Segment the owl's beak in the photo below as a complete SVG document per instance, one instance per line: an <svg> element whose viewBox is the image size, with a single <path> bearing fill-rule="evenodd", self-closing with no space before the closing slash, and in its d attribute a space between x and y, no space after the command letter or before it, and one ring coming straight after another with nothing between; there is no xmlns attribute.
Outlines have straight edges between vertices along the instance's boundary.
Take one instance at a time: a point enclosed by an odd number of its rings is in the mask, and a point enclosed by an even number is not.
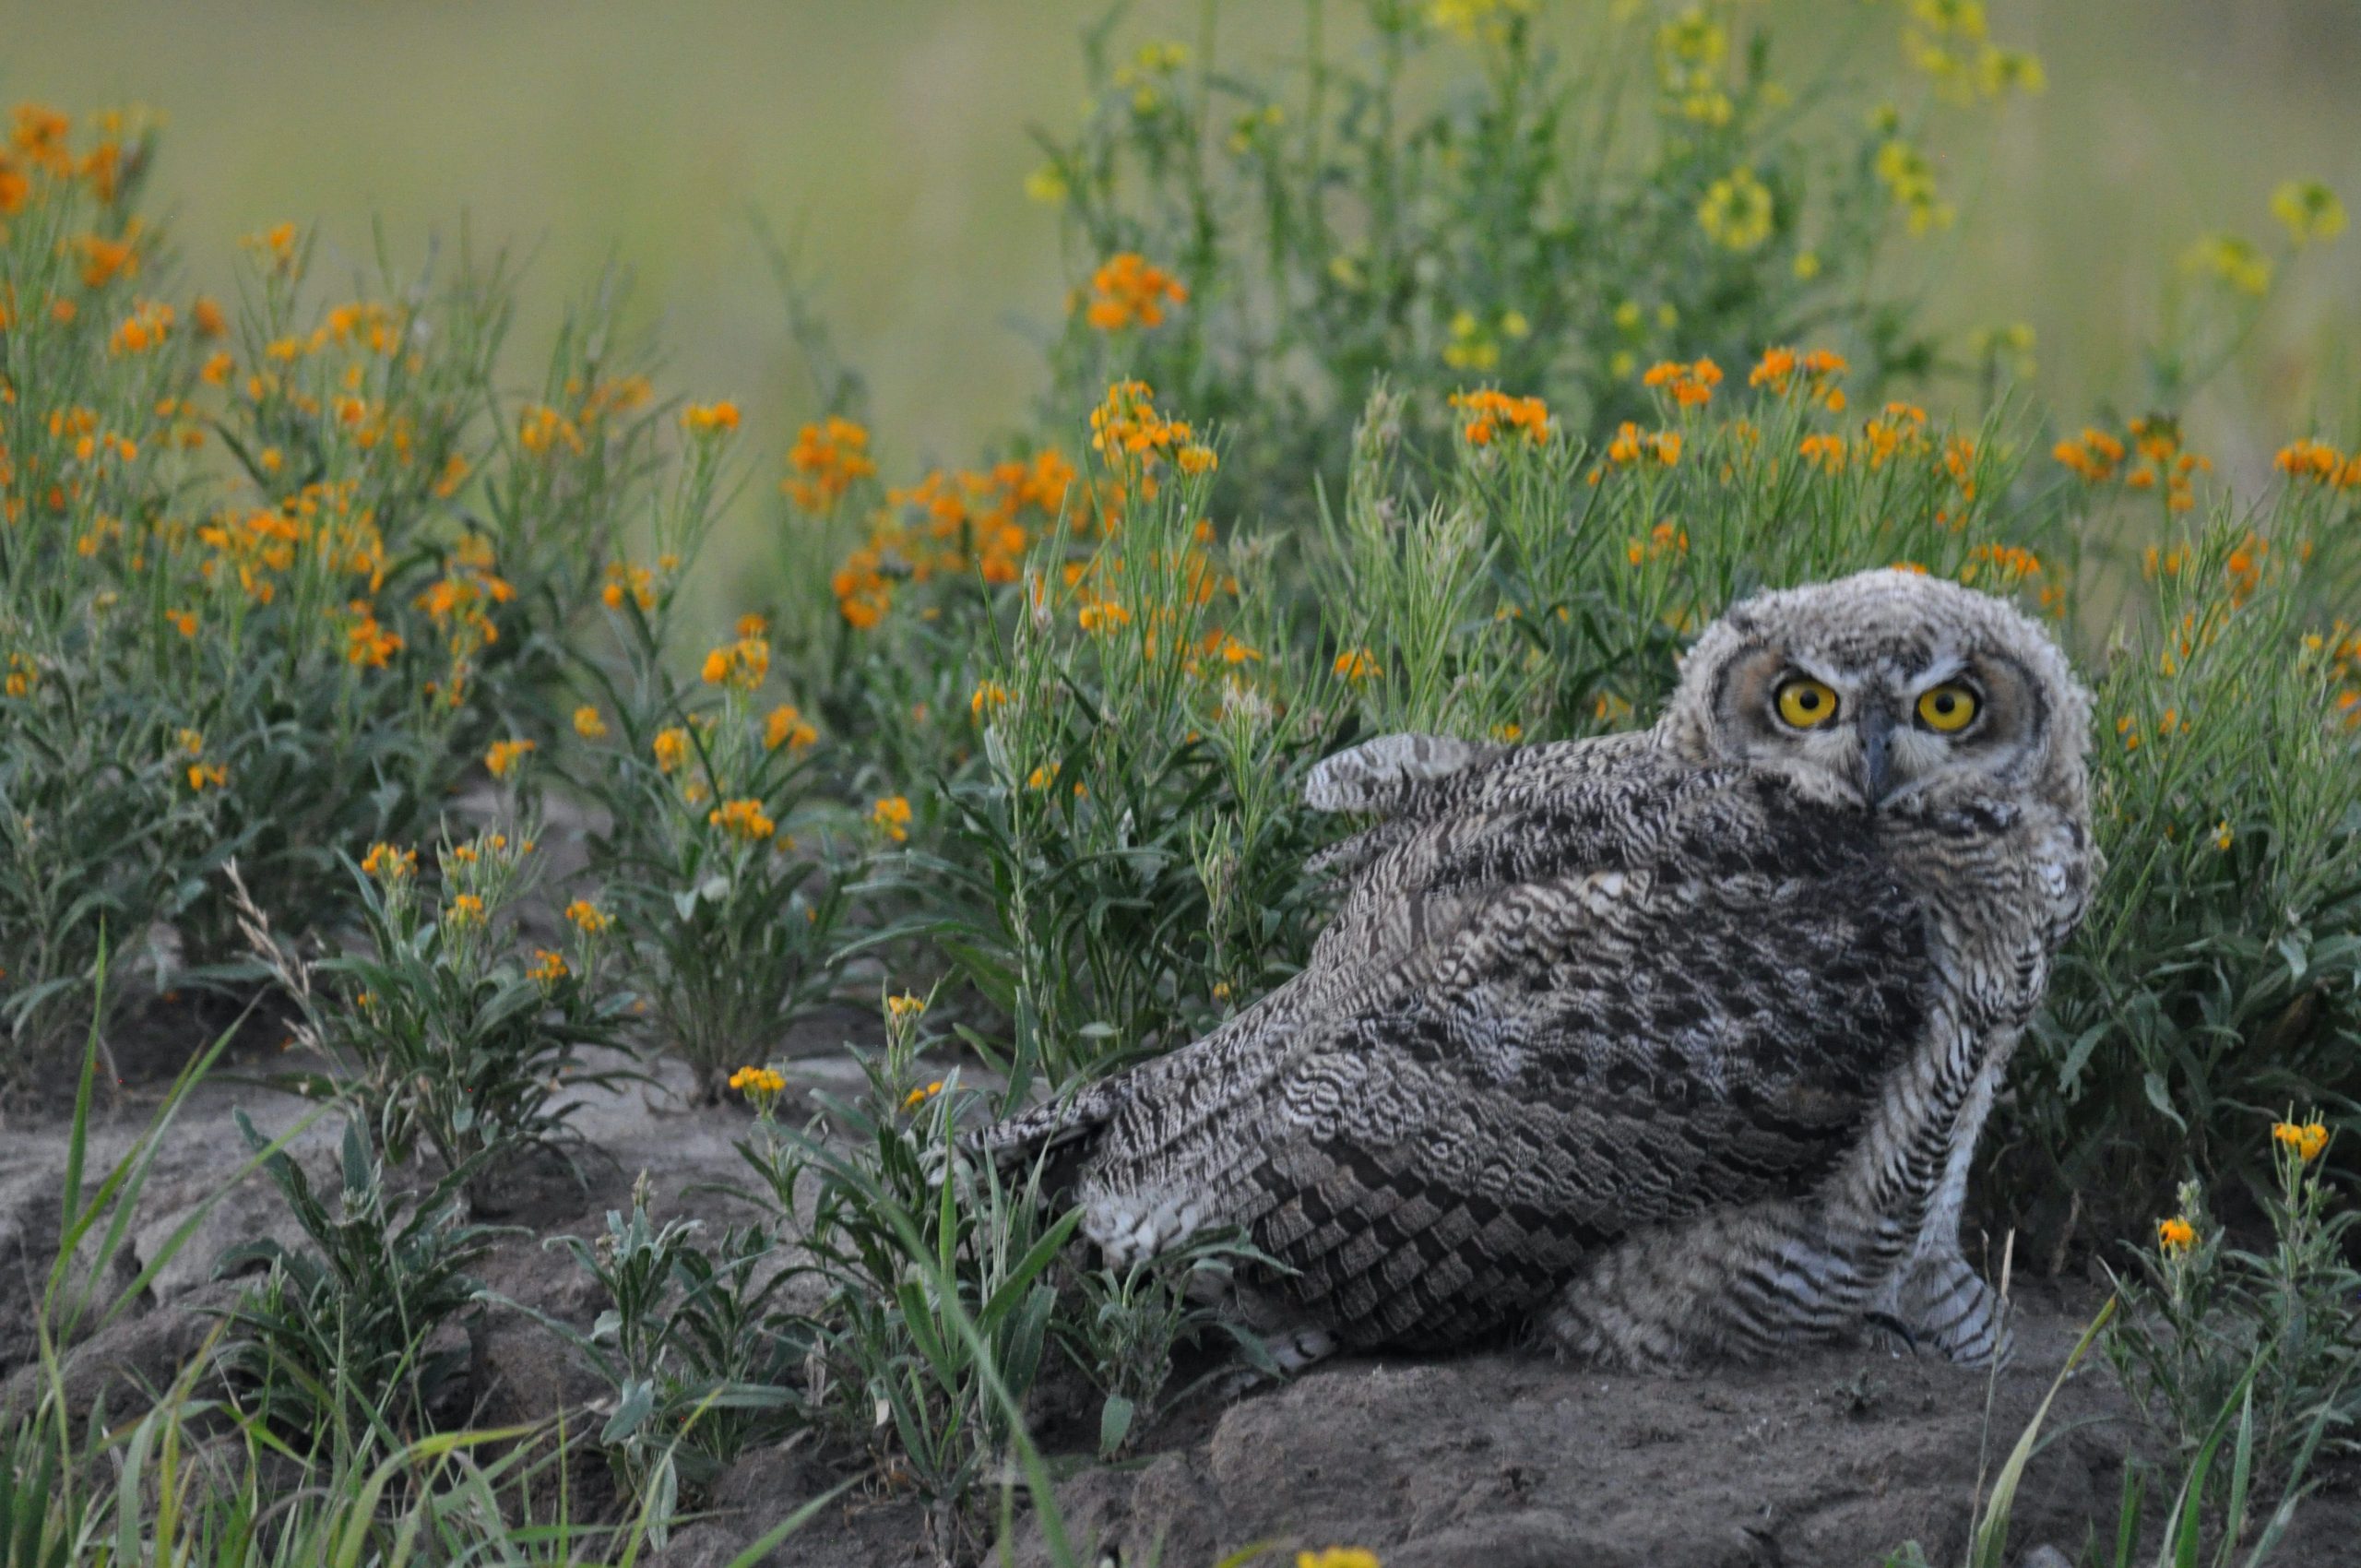
<svg viewBox="0 0 2361 1568"><path fill-rule="evenodd" d="M1893 727L1892 715L1880 704L1872 704L1866 708L1857 724L1861 754L1861 790L1865 803L1873 809L1882 802L1891 786L1890 754L1889 744Z"/></svg>

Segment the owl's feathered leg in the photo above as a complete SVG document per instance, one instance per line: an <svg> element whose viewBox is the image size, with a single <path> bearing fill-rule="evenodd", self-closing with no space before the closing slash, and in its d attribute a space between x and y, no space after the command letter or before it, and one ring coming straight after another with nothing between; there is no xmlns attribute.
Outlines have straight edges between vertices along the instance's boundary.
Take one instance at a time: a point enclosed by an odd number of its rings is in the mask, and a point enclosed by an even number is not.
<svg viewBox="0 0 2361 1568"><path fill-rule="evenodd" d="M1871 1314L1889 1317L1907 1330L1910 1348L1920 1353L1931 1351L1963 1366L1982 1367L2007 1360L2013 1345L2006 1301L1964 1258L1957 1237L1973 1154L2017 1037L2012 1032L1995 1039L1953 1123L1943 1173L1909 1259L1892 1274L1872 1301Z"/></svg>
<svg viewBox="0 0 2361 1568"><path fill-rule="evenodd" d="M1642 1370L1682 1367L1722 1358L1763 1359L1788 1344L1840 1339L1856 1326L1878 1280L1891 1271L1902 1241L1882 1251L1878 1228L1857 1218L1839 1222L1818 1204L1778 1202L1713 1214L1626 1240L1588 1264L1541 1315L1541 1326L1562 1352L1584 1360Z"/></svg>
<svg viewBox="0 0 2361 1568"><path fill-rule="evenodd" d="M1940 1355L1957 1364L1979 1369L2008 1360L2014 1346L2006 1301L1957 1251L1915 1257L1887 1290L1881 1291L1869 1314L1873 1326L1880 1317L1906 1331L1906 1341L1895 1336L1895 1348Z"/></svg>

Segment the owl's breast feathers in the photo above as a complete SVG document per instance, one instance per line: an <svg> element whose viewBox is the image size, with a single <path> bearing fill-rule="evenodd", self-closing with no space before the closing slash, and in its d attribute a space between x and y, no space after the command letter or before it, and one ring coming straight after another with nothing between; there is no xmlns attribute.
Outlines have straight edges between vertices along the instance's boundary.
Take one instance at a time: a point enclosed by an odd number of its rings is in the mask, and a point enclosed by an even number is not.
<svg viewBox="0 0 2361 1568"><path fill-rule="evenodd" d="M991 1149L1084 1141L1083 1200L1131 1216L1168 1209L1244 1229L1294 1271L1278 1287L1356 1344L1461 1339L1529 1309L1589 1250L1639 1229L1809 1187L1859 1135L1882 1078L1924 1036L1935 982L1923 912L1882 850L1869 816L1803 802L1774 778L1736 767L1697 767L1641 735L1509 751L1463 747L1455 765L1389 771L1350 753L1313 778L1313 803L1392 814L1334 853L1351 884L1305 971L1204 1039L980 1134ZM1448 742L1419 742L1421 761L1453 763Z"/></svg>

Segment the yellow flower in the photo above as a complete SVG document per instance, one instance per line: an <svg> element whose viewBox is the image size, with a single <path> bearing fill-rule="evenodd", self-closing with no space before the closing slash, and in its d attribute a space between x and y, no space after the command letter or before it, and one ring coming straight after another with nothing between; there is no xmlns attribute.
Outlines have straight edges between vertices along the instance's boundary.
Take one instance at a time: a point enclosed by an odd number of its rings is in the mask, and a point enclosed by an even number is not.
<svg viewBox="0 0 2361 1568"><path fill-rule="evenodd" d="M453 898L445 913L446 922L456 930L481 921L485 912L484 901L478 896L470 894L460 894Z"/></svg>
<svg viewBox="0 0 2361 1568"><path fill-rule="evenodd" d="M2175 1217L2159 1222L2157 1229L2159 1247L2166 1253L2185 1253L2194 1245L2196 1239L2195 1228L2184 1218Z"/></svg>
<svg viewBox="0 0 2361 1568"><path fill-rule="evenodd" d="M576 733L586 739L597 740L607 734L608 729L596 706L583 705L575 709L572 723Z"/></svg>
<svg viewBox="0 0 2361 1568"><path fill-rule="evenodd" d="M1063 201L1069 189L1065 177L1054 164L1044 164L1032 171L1024 181L1024 192L1030 200L1053 205Z"/></svg>
<svg viewBox="0 0 2361 1568"><path fill-rule="evenodd" d="M532 740L504 740L492 744L483 758L487 768L495 778L506 778L526 755L538 748Z"/></svg>
<svg viewBox="0 0 2361 1568"><path fill-rule="evenodd" d="M1357 684L1369 680L1382 677L1383 671L1368 648L1353 648L1338 654L1333 667L1335 674L1350 683Z"/></svg>
<svg viewBox="0 0 2361 1568"><path fill-rule="evenodd" d="M745 842L755 842L771 837L775 831L775 823L764 812L759 800L748 798L730 801L717 807L708 814L708 825L721 827L732 836Z"/></svg>
<svg viewBox="0 0 2361 1568"><path fill-rule="evenodd" d="M941 1093L944 1086L943 1080L934 1080L921 1087L913 1087L904 1099L903 1109L907 1111L921 1105L927 1100Z"/></svg>
<svg viewBox="0 0 2361 1568"><path fill-rule="evenodd" d="M562 954L549 949L536 949L535 960L528 970L528 977L545 985L553 984L570 972L567 964Z"/></svg>
<svg viewBox="0 0 2361 1568"><path fill-rule="evenodd" d="M739 410L733 401L725 399L710 404L703 405L692 404L683 410L681 422L683 429L694 435L704 436L734 432L738 427L740 421Z"/></svg>
<svg viewBox="0 0 2361 1568"><path fill-rule="evenodd" d="M2331 240L2344 230L2346 216L2343 204L2331 189L2318 181L2292 180L2282 183L2271 196L2271 209L2287 230L2294 244L2300 247L2315 241Z"/></svg>
<svg viewBox="0 0 2361 1568"><path fill-rule="evenodd" d="M2201 238L2184 254L2182 267L2189 272L2213 277L2238 292L2260 298L2270 291L2273 265L2253 243L2240 236L2223 233Z"/></svg>
<svg viewBox="0 0 2361 1568"><path fill-rule="evenodd" d="M577 898L568 904L564 912L564 918L586 934L593 935L601 934L609 929L612 919L590 901Z"/></svg>
<svg viewBox="0 0 2361 1568"><path fill-rule="evenodd" d="M651 749L660 771L669 775L677 769L688 756L689 738L686 730L681 727L669 727L658 731L653 740Z"/></svg>
<svg viewBox="0 0 2361 1568"><path fill-rule="evenodd" d="M1758 248L1772 236L1774 226L1774 204L1771 194L1750 169L1742 167L1714 182L1697 209L1697 221L1709 239L1725 249L1743 253Z"/></svg>
<svg viewBox="0 0 2361 1568"><path fill-rule="evenodd" d="M927 1000L911 992L905 992L887 998L886 1008L890 1018L896 1023L922 1015L927 1009Z"/></svg>
<svg viewBox="0 0 2361 1568"><path fill-rule="evenodd" d="M2300 1124L2285 1123L2275 1123L2272 1130L2273 1140L2296 1152L2300 1161L2308 1163L2317 1158L2325 1149L2329 1135L2325 1124L2316 1122Z"/></svg>
<svg viewBox="0 0 2361 1568"><path fill-rule="evenodd" d="M1045 791L1055 782L1056 770L1047 766L1038 766L1032 769L1027 776L1026 788L1036 791Z"/></svg>
<svg viewBox="0 0 2361 1568"><path fill-rule="evenodd" d="M799 750L816 742L816 728L805 720L793 704L782 704L771 711L765 722L765 746L774 751L783 744Z"/></svg>
<svg viewBox="0 0 2361 1568"><path fill-rule="evenodd" d="M2227 851L2233 847L2235 837L2231 825L2225 817L2218 824L2213 836L2214 842L2218 849Z"/></svg>
<svg viewBox="0 0 2361 1568"><path fill-rule="evenodd" d="M911 807L906 797L895 796L875 800L870 820L885 837L898 843L908 839L908 826L912 815Z"/></svg>
<svg viewBox="0 0 2361 1568"><path fill-rule="evenodd" d="M410 874L415 868L416 851L400 849L383 841L372 845L362 861L363 873L387 883L397 881Z"/></svg>

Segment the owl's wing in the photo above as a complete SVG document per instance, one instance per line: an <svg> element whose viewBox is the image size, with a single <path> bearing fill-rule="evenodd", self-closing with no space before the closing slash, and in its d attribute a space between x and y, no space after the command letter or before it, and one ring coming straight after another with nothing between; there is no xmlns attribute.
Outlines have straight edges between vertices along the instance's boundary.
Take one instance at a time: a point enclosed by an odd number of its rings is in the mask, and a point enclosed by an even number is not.
<svg viewBox="0 0 2361 1568"><path fill-rule="evenodd" d="M1857 1136L1883 1076L1923 1032L1930 970L1916 908L1884 867L1859 816L1812 807L1756 776L1690 770L1635 753L1622 765L1553 789L1495 787L1489 806L1442 817L1369 867L1338 920L1349 936L1237 1027L1111 1083L1087 1190L1148 1212L1180 1202L1248 1229L1258 1244L1295 1270L1281 1289L1357 1343L1459 1339L1532 1306L1589 1251L1632 1229L1809 1186Z"/></svg>
<svg viewBox="0 0 2361 1568"><path fill-rule="evenodd" d="M1611 868L1639 854L1686 771L1655 751L1646 733L1516 749L1419 733L1379 737L1321 762L1307 779L1306 801L1317 810L1383 814L1385 821L1315 858L1306 871L1348 878L1350 888L1302 974L1185 1049L982 1128L973 1137L978 1148L1001 1154L1092 1141L1120 1106L1185 1084L1242 1087L1248 1063L1278 1041L1300 1037L1307 1021L1334 1011L1355 980L1354 966L1377 961L1388 946L1431 936L1435 922L1510 873L1508 864L1545 839L1560 859Z"/></svg>

